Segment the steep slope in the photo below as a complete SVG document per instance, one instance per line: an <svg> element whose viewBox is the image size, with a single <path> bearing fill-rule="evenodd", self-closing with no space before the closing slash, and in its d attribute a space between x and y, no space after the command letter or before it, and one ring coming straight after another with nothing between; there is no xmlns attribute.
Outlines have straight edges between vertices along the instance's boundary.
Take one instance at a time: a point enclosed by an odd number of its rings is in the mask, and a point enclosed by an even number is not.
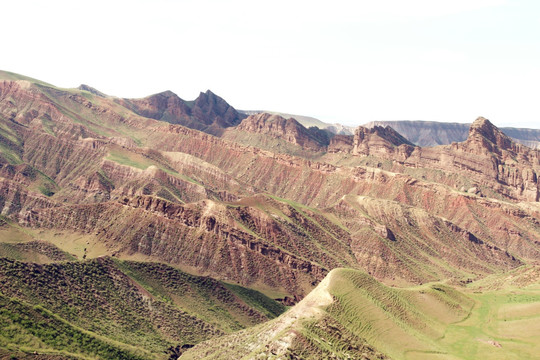
<svg viewBox="0 0 540 360"><path fill-rule="evenodd" d="M63 325L56 330L57 336L69 338L76 332L82 333L96 342L100 341L138 354L138 358L163 358L164 351L177 345L194 344L205 339L256 324L275 317L283 311L283 307L259 293L238 287L231 287L212 279L189 275L171 267L160 264L113 261L107 257L85 262L67 262L45 265L40 265L0 259L0 291L5 306L12 306L11 311L2 314L10 319L0 334L0 346L17 348L32 347L38 349L41 343L45 348L58 351L63 350L78 356L90 350L84 347L80 349L52 339L37 325L25 323L19 316L35 318L40 316L27 314L28 311L37 311ZM10 323L23 328L33 336L25 337L12 337L13 328L8 327ZM48 323L46 327L55 327L54 323Z"/></svg>
<svg viewBox="0 0 540 360"><path fill-rule="evenodd" d="M175 124L180 124L194 128L201 127L205 124L198 124L196 120L190 118L191 110L187 103L171 91L167 91L156 94L140 99L116 99L116 101L129 109L142 116Z"/></svg>
<svg viewBox="0 0 540 360"><path fill-rule="evenodd" d="M247 115L255 115L263 113L268 113L273 115L277 115L286 118L293 118L305 127L308 128L315 127L319 129L324 130L336 135L353 135L355 128L351 126L348 126L337 123L330 124L309 116L300 115L296 115L287 113L272 111L243 110L241 111Z"/></svg>
<svg viewBox="0 0 540 360"><path fill-rule="evenodd" d="M448 145L454 142L462 142L466 140L471 123L449 123L430 121L417 121L373 121L365 124L362 126L369 128L376 126L391 127L401 134L411 142L418 146L427 147L441 145ZM540 149L540 129L535 129L501 127L500 129L515 141L534 149Z"/></svg>
<svg viewBox="0 0 540 360"><path fill-rule="evenodd" d="M240 178L261 190L302 203L318 207L334 206L346 194L366 195L371 197L393 200L429 211L437 211L438 215L448 219L463 228L475 227L474 234L482 232L502 249L507 250L508 241L519 243L519 256L537 256L538 226L534 219L536 215L509 203L476 196L458 190L462 187L473 191L476 184L487 196L495 194L501 198L517 192L516 196L523 192L521 187L501 184L488 173L483 172L487 161L478 161L482 157L463 151L451 154L452 148L432 149L433 153L424 153L425 149L416 149L404 163L392 161L391 157L380 159L362 156L356 156L348 161L366 162L367 166L346 167L308 161L293 157L237 146L215 139L211 139L183 129L169 128L169 133L160 132L155 135L157 146L163 146L171 151L189 152ZM477 163L477 171L470 170L459 163L469 159ZM176 138L172 133L177 131L182 140L172 144L166 137ZM448 167L443 162L447 159L457 161ZM495 218L499 219L500 226L494 222ZM489 161L499 161L489 156ZM492 208L499 209L492 215ZM488 223L498 226L486 227ZM377 170L372 164L382 168Z"/></svg>
<svg viewBox="0 0 540 360"><path fill-rule="evenodd" d="M485 242L471 232L445 219L431 214L424 210L403 205L397 202L380 200L372 198L347 195L335 208L336 213L350 230L351 236L351 248L361 268L386 283L400 284L403 278L418 283L452 278L462 280L481 277L494 272L506 271L521 265L520 261L490 242Z"/></svg>
<svg viewBox="0 0 540 360"><path fill-rule="evenodd" d="M221 129L233 126L239 124L244 117L245 116L239 113L223 99L213 93L209 89L204 93L201 92L193 104L192 113L196 118L200 119L207 124L215 132L209 132L212 133L219 134Z"/></svg>
<svg viewBox="0 0 540 360"><path fill-rule="evenodd" d="M20 267L31 273L28 284L45 271L85 277L90 268L101 275L79 281L91 290L97 283L110 290L119 285L118 294L134 293L133 303L121 304L109 290L111 308L100 309L99 318L118 318L123 311L133 321L150 303L156 315L131 327L121 323L113 334L109 323L90 331L128 344L128 350L143 344L156 354L167 345L177 354L183 347L215 335L249 327L279 313L270 300L236 284L256 288L291 306L299 301L334 268L346 267L367 272L358 280L372 292L400 298L408 292L381 285L408 286L437 281L459 284L511 274L540 260L539 153L518 144L482 117L475 121L465 142L429 148L414 146L390 127L358 128L354 136L336 135L331 140L293 120L267 114L252 115L240 123L231 106L208 91L193 102L186 102L169 92L134 100L111 98L89 88L63 89L14 74L3 75L0 91L0 256L39 263ZM387 345L375 343L375 335L346 326L338 317L343 308L324 320L326 325L311 324L289 349L301 357L301 344L307 344L307 356L324 357L333 352L363 351L373 357L380 353L399 358L404 344ZM407 325L405 333L427 342L410 350L451 352L429 335L448 325L435 325L427 335L417 323ZM28 285L23 294L9 293L33 307L41 296L55 306L53 290ZM189 343L167 332L171 327L184 330L177 320L186 314L197 319L194 332L184 334ZM84 318L78 323L59 306L48 310L63 318L70 316L70 326L85 327L92 319ZM334 335L330 326L336 326L344 337L334 345L318 346ZM170 264L206 278L188 278L165 264ZM158 328L156 319L170 313L175 315ZM130 336L136 326L148 330L148 340L140 333ZM180 125L186 120L207 133ZM430 316L419 319L431 328ZM141 264L133 261L155 261L163 264ZM270 348L285 352L279 342ZM108 301L95 294L82 296ZM64 263L74 259L99 259ZM117 262L99 256L113 256ZM6 286L6 293L18 288ZM43 278L58 287L58 282Z"/></svg>
<svg viewBox="0 0 540 360"><path fill-rule="evenodd" d="M234 334L204 342L183 354L179 359L258 358L270 358L317 359L325 358L354 359L431 359L435 358L474 359L480 356L493 356L503 358L533 358L538 346L539 333L534 330L530 333L512 333L510 329L523 329L538 320L538 313L530 306L531 302L540 300L538 292L534 290L522 290L512 298L506 293L469 293L464 289L456 289L447 285L436 283L414 288L402 289L386 287L364 273L354 270L336 269L329 273L325 279L303 300L277 319ZM504 311L504 319L498 315L497 310ZM503 325L506 320L512 322L510 326Z"/></svg>
<svg viewBox="0 0 540 360"><path fill-rule="evenodd" d="M409 166L423 166L467 173L471 178L490 186L496 191L510 197L531 201L538 201L540 197L538 178L540 170L540 151L531 149L514 142L486 119L481 117L471 125L468 138L465 142L444 147L428 148L417 148L405 162Z"/></svg>
<svg viewBox="0 0 540 360"><path fill-rule="evenodd" d="M393 172L383 172L370 166L340 167L240 145L173 124L166 124L131 114L108 99L46 87L40 88L14 82L6 84L6 99L17 95L19 106L6 101L6 111L17 111L14 118L21 128L22 157L49 177L58 188L50 200L18 184L26 170L7 166L4 190L6 200L2 211L29 227L50 229L59 226L63 229L91 234L96 240L105 244L114 244L108 254L118 251L126 255L142 254L164 259L246 284L260 282L269 286L282 287L294 295L304 294L312 283L336 266L369 266L350 247L353 225L337 238L346 240L330 243L322 241L323 233L306 234L304 229L297 232L321 245L316 247L306 246L303 241L276 242L271 233L252 236L243 221L231 220L230 216L238 216L220 201L235 201L240 197L259 192L265 192L319 208L334 207L346 194L365 195L397 201L427 210L434 207L433 199L461 199L459 195L449 188L394 172L406 170L392 167ZM518 215L503 215L513 219L494 231L485 231L484 212L470 212L467 208L479 201L457 202L455 214L449 217L442 203L436 205L437 215L446 218L461 229L475 227L472 233L482 241L519 256L535 258L539 255L535 243L538 229L527 216L521 220ZM238 251L228 243L213 263L205 260L214 249L222 248L215 243L216 235L222 241L228 241L228 236L197 221L189 224L190 217L169 219L161 217L162 211L146 212L125 205L140 202L140 197L149 196L168 200L148 201L157 204L197 202L209 198L218 201L218 207L204 205L200 208L220 209L219 223L227 224L226 229L235 229L241 247ZM359 131L352 144L356 147L355 159L391 159L402 149L401 156L405 156L413 148L398 134L388 129L379 128ZM33 124L29 112L40 119L40 112L54 117L53 136L43 129L43 123L35 123L30 136L25 137L25 124ZM434 278L422 270L417 276L406 270L398 275L412 282L426 281ZM70 137L59 136L59 128L73 125L73 118L62 115L68 112L81 122ZM483 268L501 269L498 257L486 260ZM435 279L449 273L461 273L438 268ZM155 237L167 239L158 249L153 246ZM487 201L478 205L479 209L500 206ZM225 261L238 265L222 273ZM182 239L197 238L199 242L173 241L177 236ZM261 250L258 242L270 245L273 251ZM180 251L186 245L190 250L177 257L170 256ZM119 129L126 132L130 137L113 136ZM254 258L245 260L237 256L246 252ZM94 132L89 138L90 128L98 127L103 135ZM431 164L423 159L414 168ZM76 204L104 202L109 203L89 206ZM133 223L141 224L137 229L126 230ZM382 278L386 278L387 269L376 274ZM246 261L250 270L245 272L241 261ZM479 179L486 179L483 170L479 168ZM125 115L115 116L117 109L122 109ZM293 232L289 230L282 233L289 238ZM136 145L143 142L153 150ZM370 149L370 155L363 154L362 149ZM403 161L403 166L412 159L412 155ZM256 263L272 265L265 268ZM142 224L157 226L149 229ZM414 148L413 154L423 150Z"/></svg>
<svg viewBox="0 0 540 360"><path fill-rule="evenodd" d="M106 247L104 254L123 256L143 255L150 258L192 268L202 273L248 285L260 284L278 289L284 289L288 294L303 295L316 282L324 277L329 268L340 266L354 266L355 261L347 242L347 233L322 214L263 197L226 205L207 200L187 205L177 205L155 197L142 196L133 198L126 198L119 202L113 202L90 205L75 205L58 208L43 208L21 213L20 222L36 230L45 229L67 230L90 235Z"/></svg>
<svg viewBox="0 0 540 360"><path fill-rule="evenodd" d="M267 113L262 113L254 115L250 115L234 128L229 129L223 134L222 138L245 144L250 145L269 150L279 146L279 152L309 156L309 152L320 152L324 150L329 143L331 136L326 132L314 127L306 128L296 120L292 118L286 119L278 115L274 115ZM288 143L294 145L291 149L287 149Z"/></svg>
<svg viewBox="0 0 540 360"><path fill-rule="evenodd" d="M142 116L167 122L173 124L178 124L212 134L217 135L221 134L225 128L237 125L246 116L237 111L224 100L209 90L201 94L193 101L184 101L171 91L167 91L149 96L141 99L115 99L116 102Z"/></svg>
<svg viewBox="0 0 540 360"><path fill-rule="evenodd" d="M392 157L396 159L406 158L413 150L413 145L402 136L390 127L385 128L376 126L371 129L360 127L356 129L354 137L354 145L352 153L358 156L366 156L385 157L391 154Z"/></svg>
<svg viewBox="0 0 540 360"><path fill-rule="evenodd" d="M362 125L367 128L372 128L376 126L391 127L415 145L423 147L427 147L441 145L448 145L454 142L461 142L466 140L470 125L465 123L444 123L432 121L416 121L373 121Z"/></svg>
<svg viewBox="0 0 540 360"><path fill-rule="evenodd" d="M85 84L82 84L76 89L86 91L95 95L102 97L108 97L108 95L90 86Z"/></svg>

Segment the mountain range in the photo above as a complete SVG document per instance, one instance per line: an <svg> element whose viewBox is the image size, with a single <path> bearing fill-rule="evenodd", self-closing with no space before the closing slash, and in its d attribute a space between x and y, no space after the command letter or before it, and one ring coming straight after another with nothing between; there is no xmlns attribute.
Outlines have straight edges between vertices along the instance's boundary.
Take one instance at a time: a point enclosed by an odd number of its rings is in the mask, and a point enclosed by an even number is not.
<svg viewBox="0 0 540 360"><path fill-rule="evenodd" d="M412 143L419 146L428 147L442 145L448 145L454 142L464 142L467 138L471 123L457 123L415 120L403 120L401 121L372 121L364 124L363 126L369 128L376 126L391 127ZM306 127L316 127L336 135L353 135L356 128L336 123L332 124L326 123L316 118L299 115L293 115L285 113L266 111L268 113L279 115L286 118L293 118ZM511 127L501 127L500 130L517 142L534 149L540 149L540 129L517 128ZM245 114L250 115L260 113L265 111L240 111Z"/></svg>
<svg viewBox="0 0 540 360"><path fill-rule="evenodd" d="M275 113L239 111L209 90L189 102L168 91L135 100L109 96L85 84L68 90L14 73L0 72L0 353L0 358L41 359L221 359L226 358L335 359L532 358L540 352L540 204L540 151L519 143L481 116L469 125L465 140L431 147L418 146L421 123L415 123L409 133L387 124L356 127L353 133L304 125L297 119ZM450 141L448 127L425 132Z"/></svg>
<svg viewBox="0 0 540 360"><path fill-rule="evenodd" d="M429 121L375 121L363 125L367 127L380 126L389 126L396 130L410 141L419 146L428 146L447 145L456 142L464 142L467 138L469 129L471 124L455 123L445 123ZM502 127L500 130L517 142L534 149L540 149L540 129Z"/></svg>

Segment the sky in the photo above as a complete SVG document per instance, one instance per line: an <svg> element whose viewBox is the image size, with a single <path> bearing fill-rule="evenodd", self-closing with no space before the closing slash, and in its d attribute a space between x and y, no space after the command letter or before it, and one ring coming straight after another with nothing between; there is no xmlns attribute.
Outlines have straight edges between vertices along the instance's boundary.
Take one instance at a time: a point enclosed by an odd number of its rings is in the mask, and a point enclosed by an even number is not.
<svg viewBox="0 0 540 360"><path fill-rule="evenodd" d="M498 126L540 128L540 0L354 0L313 1L175 0L39 1L17 0L2 3L1 23L3 31L0 69L36 78L61 87L77 87L82 82L110 95L129 98L143 97L169 89L185 100L192 100L209 88L237 109L248 110L269 110L315 117L326 122L355 126L374 120L423 120L470 123L479 116L485 116Z"/></svg>

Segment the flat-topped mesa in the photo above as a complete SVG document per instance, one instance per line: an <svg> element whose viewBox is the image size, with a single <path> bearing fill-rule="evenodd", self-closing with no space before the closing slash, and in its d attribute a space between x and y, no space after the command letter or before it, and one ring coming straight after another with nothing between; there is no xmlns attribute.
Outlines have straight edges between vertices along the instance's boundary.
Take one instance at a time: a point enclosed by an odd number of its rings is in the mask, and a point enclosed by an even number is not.
<svg viewBox="0 0 540 360"><path fill-rule="evenodd" d="M239 130L254 133L267 135L274 138L283 140L302 147L314 150L320 150L327 145L326 140L318 136L321 130L308 129L293 118L286 119L280 115L265 113L260 113L249 116L240 123L237 128Z"/></svg>
<svg viewBox="0 0 540 360"><path fill-rule="evenodd" d="M355 132L353 143L353 155L364 156L372 155L386 158L389 156L397 156L397 160L403 160L409 156L414 149L414 145L390 127L375 126L372 128L367 128L360 125Z"/></svg>

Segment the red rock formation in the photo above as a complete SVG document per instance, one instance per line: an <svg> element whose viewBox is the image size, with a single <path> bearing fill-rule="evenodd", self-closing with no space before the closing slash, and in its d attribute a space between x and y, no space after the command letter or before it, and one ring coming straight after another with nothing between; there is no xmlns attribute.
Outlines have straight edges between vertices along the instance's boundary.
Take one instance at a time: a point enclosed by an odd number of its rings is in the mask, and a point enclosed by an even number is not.
<svg viewBox="0 0 540 360"><path fill-rule="evenodd" d="M239 124L236 129L242 131L256 134L260 134L285 141L313 151L321 151L325 146L325 139L316 138L317 134L306 128L293 118L286 119L278 115L274 115L267 113L258 113L260 114L250 115Z"/></svg>
<svg viewBox="0 0 540 360"><path fill-rule="evenodd" d="M294 294L302 294L328 270L338 266L359 267L368 270L378 278L390 281L392 276L412 283L458 276L461 269L482 275L520 265L515 256L527 261L540 260L540 214L535 204L515 204L516 200L538 200L538 153L512 143L484 119L479 120L464 143L434 148L414 148L390 128L358 129L354 137L334 137L327 148L314 133L291 120L256 114L233 130L280 140L302 147L304 158L244 145L181 126L141 116L143 109L148 116L162 117L191 111L188 118L214 130L236 123L234 112L209 92L187 108L170 93L132 105L83 91L67 90L21 81L0 82L0 108L1 120L0 203L3 214L25 226L82 232L94 237L118 255L135 254L196 269L202 272L246 284L260 283L272 287L284 287ZM263 193L287 199L280 201L256 194ZM468 183L469 193L457 189ZM51 189L37 190L46 182ZM426 266L420 270L414 267L420 262ZM363 201L350 200L363 195Z"/></svg>
<svg viewBox="0 0 540 360"><path fill-rule="evenodd" d="M171 91L167 91L139 99L117 99L116 101L122 105L132 110L136 113L142 116L175 124L184 124L193 122L190 120L191 110L184 100L183 100Z"/></svg>
<svg viewBox="0 0 540 360"><path fill-rule="evenodd" d="M353 155L366 156L372 156L384 158L390 158L401 161L407 158L414 149L413 145L390 127L382 127L376 126L370 129L360 126L355 130L354 140Z"/></svg>
<svg viewBox="0 0 540 360"><path fill-rule="evenodd" d="M144 98L140 99L116 99L116 102L142 116L158 120L165 121L172 124L178 124L199 130L214 134L220 134L224 128L230 127L238 124L245 117L239 113L223 99L208 90L206 93L201 93L195 101L191 104L183 100L171 91L167 91Z"/></svg>
<svg viewBox="0 0 540 360"><path fill-rule="evenodd" d="M353 151L354 143L354 136L350 135L336 135L330 139L330 143L328 146L328 153L341 153L348 154Z"/></svg>
<svg viewBox="0 0 540 360"><path fill-rule="evenodd" d="M531 149L516 143L498 129L485 118L480 117L471 125L468 138L465 142L429 148L413 147L403 143L393 130L376 126L371 129L359 127L355 134L353 154L359 156L372 156L380 159L396 161L408 167L434 169L463 174L484 186L492 188L502 195L516 200L539 201L540 197L538 178L540 171L540 151Z"/></svg>

